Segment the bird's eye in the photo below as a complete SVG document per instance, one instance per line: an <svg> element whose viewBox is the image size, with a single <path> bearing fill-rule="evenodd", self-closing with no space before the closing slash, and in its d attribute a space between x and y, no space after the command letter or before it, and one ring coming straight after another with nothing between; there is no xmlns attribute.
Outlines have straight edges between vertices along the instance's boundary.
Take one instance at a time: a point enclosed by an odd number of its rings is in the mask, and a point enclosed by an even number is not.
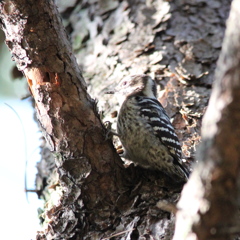
<svg viewBox="0 0 240 240"><path fill-rule="evenodd" d="M141 98L140 96L136 96L135 98L138 102L139 100L140 102Z"/></svg>
<svg viewBox="0 0 240 240"><path fill-rule="evenodd" d="M122 85L125 86L127 85L127 81L124 81Z"/></svg>

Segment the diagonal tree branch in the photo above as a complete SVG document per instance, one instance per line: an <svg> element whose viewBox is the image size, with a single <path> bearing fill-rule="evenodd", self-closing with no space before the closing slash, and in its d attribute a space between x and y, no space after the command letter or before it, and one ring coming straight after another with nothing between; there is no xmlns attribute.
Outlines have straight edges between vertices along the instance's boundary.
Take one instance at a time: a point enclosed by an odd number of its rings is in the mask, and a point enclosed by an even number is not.
<svg viewBox="0 0 240 240"><path fill-rule="evenodd" d="M74 207L73 203L81 196L80 184L87 180L85 188L84 201L90 209L97 205L99 211L105 210L109 208L102 202L106 201L110 204L116 201L118 195L116 191L116 177L121 170L120 159L116 153L110 141L106 141L103 127L96 110L96 105L95 101L91 99L86 90L86 85L83 79L75 58L73 54L66 34L53 1L47 1L21 0L9 1L8 0L0 2L0 12L1 24L6 36L6 42L18 67L26 76L30 90L35 100L37 115L45 136L50 146L52 151L56 153L56 163L62 186L68 186L62 194L68 194L68 198L64 200L69 207L57 214L63 218L67 218L73 211ZM72 221L68 223L68 228L65 232L66 236L68 235L78 222L73 213L71 217ZM64 232L63 226L57 226L53 224L51 227L55 233L57 228L63 228L57 232ZM88 198L94 191L96 198ZM85 214L86 213L82 213L82 218Z"/></svg>

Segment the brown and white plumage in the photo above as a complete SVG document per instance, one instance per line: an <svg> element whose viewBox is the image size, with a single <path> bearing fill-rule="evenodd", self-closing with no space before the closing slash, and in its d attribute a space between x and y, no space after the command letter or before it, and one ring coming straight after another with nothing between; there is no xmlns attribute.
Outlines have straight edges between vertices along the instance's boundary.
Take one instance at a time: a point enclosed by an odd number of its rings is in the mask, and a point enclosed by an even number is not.
<svg viewBox="0 0 240 240"><path fill-rule="evenodd" d="M171 177L176 181L186 181L189 174L188 170L183 166L181 156L182 153L180 143L168 116L166 112L156 97L156 85L154 80L150 77L146 75L134 75L121 81L115 91L124 98L120 109L117 122L117 131L124 149L123 157L124 157L138 164L143 167L160 170Z"/></svg>

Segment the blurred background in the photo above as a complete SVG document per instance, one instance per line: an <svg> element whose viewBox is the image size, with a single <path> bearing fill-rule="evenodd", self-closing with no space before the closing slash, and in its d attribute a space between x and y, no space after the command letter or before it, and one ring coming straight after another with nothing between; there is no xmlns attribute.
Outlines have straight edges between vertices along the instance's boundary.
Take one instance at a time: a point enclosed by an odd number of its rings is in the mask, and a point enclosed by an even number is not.
<svg viewBox="0 0 240 240"><path fill-rule="evenodd" d="M14 239L23 240L35 239L36 231L40 229L38 214L38 208L43 208L43 201L39 200L36 193L30 192L26 194L25 189L34 190L35 186L36 164L40 159L39 149L41 133L33 117L34 111L31 101L29 97L22 100L20 99L29 95L26 81L15 69L15 63L11 60L11 56L4 42L4 33L0 30L0 187L1 191L0 206L0 211L1 239L6 239L10 240Z"/></svg>

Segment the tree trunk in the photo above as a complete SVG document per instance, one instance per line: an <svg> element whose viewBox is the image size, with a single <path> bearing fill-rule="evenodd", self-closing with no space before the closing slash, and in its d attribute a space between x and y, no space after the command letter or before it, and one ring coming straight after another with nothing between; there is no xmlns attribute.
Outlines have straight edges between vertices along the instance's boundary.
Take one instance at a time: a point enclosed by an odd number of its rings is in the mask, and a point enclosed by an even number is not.
<svg viewBox="0 0 240 240"><path fill-rule="evenodd" d="M220 57L217 66L215 78L215 82L208 108L203 121L202 136L202 145L199 152L199 156L200 162L194 171L191 178L183 191L179 206L180 210L177 216L176 230L174 239L179 240L191 239L206 240L204 239L224 240L233 239L233 236L240 233L239 222L239 213L240 181L240 111L240 24L239 17L240 13L240 0L234 0L232 6L229 18L227 22L227 28Z"/></svg>
<svg viewBox="0 0 240 240"><path fill-rule="evenodd" d="M30 90L35 100L37 115L44 135L53 152L55 152L55 160L60 180L59 184L55 182L54 188L59 190L60 200L46 214L46 218L50 219L47 235L66 239L74 236L78 232L77 227L81 229L81 236L85 235L91 225L105 214L113 215L114 206L119 196L118 192L122 182L117 180L124 173L120 160L110 141L105 139L105 132L96 110L96 103L89 96L86 91L86 85L82 77L56 9L52 1L36 1L19 0L15 1L4 1L0 2L2 24L6 37L6 42L19 69L23 71L27 79ZM108 224L103 221L98 224L103 228Z"/></svg>
<svg viewBox="0 0 240 240"><path fill-rule="evenodd" d="M99 118L95 102L89 96L86 91L86 86L61 24L57 11L52 1L42 0L38 1L28 0L5 0L0 3L0 16L6 36L6 42L20 70L24 72L36 104L38 118L44 134L55 155L57 173L47 176L42 170L38 181L44 183L39 194L48 200L44 215L45 231L38 234L38 239L123 239L171 239L174 231L174 215L157 207L166 201L165 207L178 201L181 186L177 186L164 174L142 169L131 165L125 168L115 151L110 140L106 140L106 132ZM76 9L70 2L66 9L59 4L59 8L65 18L65 24L71 35L75 53L89 87L90 94L99 99L98 107L102 110L104 119L114 121L117 102L104 95L104 91L117 83L123 76L138 73L151 73L159 85L166 88L160 92L160 99L172 119L182 144L184 155L189 166L195 157L195 148L200 140L199 132L201 124L201 119L208 101L215 64L220 48L230 1L182 1L171 2L155 0L143 2L139 0L120 1L101 0L77 2ZM39 169L46 164L39 164ZM156 204L160 200L161 204Z"/></svg>

